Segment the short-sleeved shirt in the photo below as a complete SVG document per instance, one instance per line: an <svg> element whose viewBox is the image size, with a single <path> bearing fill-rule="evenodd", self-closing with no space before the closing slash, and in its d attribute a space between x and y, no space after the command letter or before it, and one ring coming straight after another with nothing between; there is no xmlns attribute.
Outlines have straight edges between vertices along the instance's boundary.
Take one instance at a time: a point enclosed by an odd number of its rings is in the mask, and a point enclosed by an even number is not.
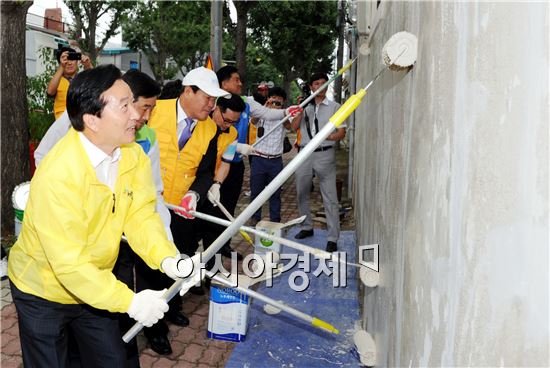
<svg viewBox="0 0 550 368"><path fill-rule="evenodd" d="M313 104L309 104L305 107L300 124L300 129L301 135L300 146L303 147L308 144L313 136L325 126L332 115L340 108L340 104L337 103L325 97L325 98L319 105ZM320 147L334 146L335 142L328 140L325 140ZM345 122L338 128L346 128ZM315 120L317 120L317 124L315 124Z"/></svg>

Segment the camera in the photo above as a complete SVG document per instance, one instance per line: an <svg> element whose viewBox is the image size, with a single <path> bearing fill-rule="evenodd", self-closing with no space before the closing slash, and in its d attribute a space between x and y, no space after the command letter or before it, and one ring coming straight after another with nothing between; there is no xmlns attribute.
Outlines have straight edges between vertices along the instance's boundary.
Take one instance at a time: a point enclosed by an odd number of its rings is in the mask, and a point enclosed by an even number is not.
<svg viewBox="0 0 550 368"><path fill-rule="evenodd" d="M81 60L82 54L79 52L69 52L68 55L67 60Z"/></svg>

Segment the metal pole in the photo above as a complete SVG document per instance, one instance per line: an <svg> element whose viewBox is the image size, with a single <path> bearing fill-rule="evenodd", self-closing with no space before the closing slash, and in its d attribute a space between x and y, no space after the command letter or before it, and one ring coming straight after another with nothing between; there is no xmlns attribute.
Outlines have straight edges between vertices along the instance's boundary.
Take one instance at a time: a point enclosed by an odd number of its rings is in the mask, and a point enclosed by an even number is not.
<svg viewBox="0 0 550 368"><path fill-rule="evenodd" d="M348 175L347 198L351 200L353 196L353 175L355 135L355 112L353 112L348 120L348 137L349 147L348 170ZM351 58L354 59L357 57L357 30L354 25L350 30L350 44ZM357 64L352 66L350 73L350 90L351 94L356 94L357 74Z"/></svg>
<svg viewBox="0 0 550 368"><path fill-rule="evenodd" d="M307 314L287 305L247 288L236 286L233 285L231 281L223 277L217 275L211 271L207 271L206 276L222 284L235 289L242 293L271 305L292 315L309 323L315 327L320 328L332 333L339 334L339 330L325 321L323 321L318 318Z"/></svg>
<svg viewBox="0 0 550 368"><path fill-rule="evenodd" d="M211 0L211 20L210 49L210 53L214 69L215 71L221 67L222 51L222 23L224 0Z"/></svg>

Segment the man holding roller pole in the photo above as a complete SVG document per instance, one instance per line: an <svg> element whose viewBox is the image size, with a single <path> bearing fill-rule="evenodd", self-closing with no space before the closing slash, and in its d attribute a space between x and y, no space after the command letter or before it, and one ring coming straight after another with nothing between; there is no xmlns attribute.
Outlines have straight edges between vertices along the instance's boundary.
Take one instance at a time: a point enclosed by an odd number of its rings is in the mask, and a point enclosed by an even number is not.
<svg viewBox="0 0 550 368"><path fill-rule="evenodd" d="M332 133L296 171L295 176L299 210L301 216L306 215L306 219L302 225L302 229L294 238L299 239L314 236L313 223L309 203L309 199L313 173L319 178L321 192L326 215L328 232L326 250L330 252L336 252L340 229L339 207L336 189L336 168L334 144L345 137L345 124L343 124ZM337 111L340 105L326 97L326 90L322 90L305 108L303 112L296 116L291 123L293 130L300 129L301 134L300 147L304 147L328 122L329 118ZM316 73L311 76L309 83L311 92L315 93L329 78L325 73Z"/></svg>
<svg viewBox="0 0 550 368"><path fill-rule="evenodd" d="M173 279L188 277L181 291L185 291L201 277L191 259L181 260L174 244L168 240L160 217L155 210L155 194L150 163L142 148L134 144L137 114L132 102L134 97L115 65L105 65L79 73L72 82L67 95L67 111L73 127L45 158L33 177L21 233L10 254L9 267L12 295L17 309L24 366L67 366L67 329L71 330L81 353L83 366L125 366L126 358L117 320L112 312L124 312L145 326L150 326L158 321L169 308L162 297L163 290L145 290L136 294L114 277L112 270L118 254L120 238L124 231L133 250L153 268L160 269Z"/></svg>

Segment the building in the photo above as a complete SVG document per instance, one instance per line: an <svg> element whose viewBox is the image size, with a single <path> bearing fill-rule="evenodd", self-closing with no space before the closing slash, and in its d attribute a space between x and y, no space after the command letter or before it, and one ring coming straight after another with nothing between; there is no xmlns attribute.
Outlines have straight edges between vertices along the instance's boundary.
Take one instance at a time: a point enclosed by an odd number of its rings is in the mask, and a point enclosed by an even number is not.
<svg viewBox="0 0 550 368"><path fill-rule="evenodd" d="M364 87L383 67L381 51L386 41L398 31L408 31L418 36L418 57L415 66L408 72L387 72L373 85L355 114L353 165L353 192L358 244L379 244L380 284L375 288L362 288L362 327L369 332L376 344L376 366L549 366L549 200L548 196L549 152L548 141L549 5L545 2L427 2L357 1L355 52L357 56L356 88Z"/></svg>

